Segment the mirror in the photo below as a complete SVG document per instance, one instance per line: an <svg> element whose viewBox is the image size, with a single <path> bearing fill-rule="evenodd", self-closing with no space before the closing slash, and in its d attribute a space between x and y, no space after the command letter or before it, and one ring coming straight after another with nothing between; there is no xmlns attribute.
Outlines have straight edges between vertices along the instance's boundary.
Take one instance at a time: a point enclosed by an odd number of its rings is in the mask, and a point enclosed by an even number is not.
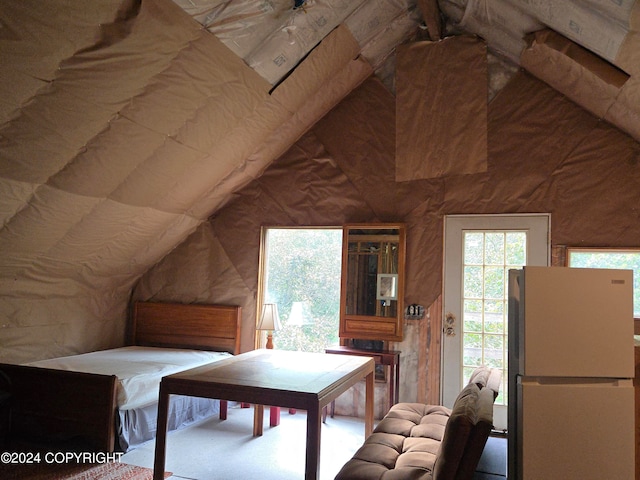
<svg viewBox="0 0 640 480"><path fill-rule="evenodd" d="M405 254L405 229L403 224L353 224L344 226L343 239L342 278L340 330L341 338L351 338L398 341L402 340L402 324Z"/></svg>

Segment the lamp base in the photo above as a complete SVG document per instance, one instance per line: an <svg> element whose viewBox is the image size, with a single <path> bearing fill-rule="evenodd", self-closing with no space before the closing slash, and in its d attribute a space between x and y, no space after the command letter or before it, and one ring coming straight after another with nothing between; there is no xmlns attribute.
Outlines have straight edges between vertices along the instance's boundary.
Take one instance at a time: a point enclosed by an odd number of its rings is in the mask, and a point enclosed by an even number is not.
<svg viewBox="0 0 640 480"><path fill-rule="evenodd" d="M267 335L267 338L266 349L273 349L273 336L271 332L270 331Z"/></svg>

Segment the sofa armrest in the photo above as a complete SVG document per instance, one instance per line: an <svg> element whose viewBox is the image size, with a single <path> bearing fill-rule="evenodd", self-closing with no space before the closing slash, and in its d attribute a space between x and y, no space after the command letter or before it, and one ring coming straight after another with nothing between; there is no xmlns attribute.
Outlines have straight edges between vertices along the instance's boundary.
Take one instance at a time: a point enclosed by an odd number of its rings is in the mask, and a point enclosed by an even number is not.
<svg viewBox="0 0 640 480"><path fill-rule="evenodd" d="M478 402L478 413L476 422L469 435L463 456L455 480L472 479L489 436L493 428L493 409L495 393L492 389L485 388L480 391Z"/></svg>
<svg viewBox="0 0 640 480"><path fill-rule="evenodd" d="M460 393L456 399L448 422L446 426L441 446L434 468L433 480L471 480L481 457L484 447L493 427L493 405L498 393L502 375L500 370L480 366L474 373L470 382Z"/></svg>
<svg viewBox="0 0 640 480"><path fill-rule="evenodd" d="M434 480L455 480L459 468L462 463L466 447L477 418L478 401L480 393L477 383L470 383L459 394L454 404L448 421L446 425L444 434L436 462L434 466Z"/></svg>

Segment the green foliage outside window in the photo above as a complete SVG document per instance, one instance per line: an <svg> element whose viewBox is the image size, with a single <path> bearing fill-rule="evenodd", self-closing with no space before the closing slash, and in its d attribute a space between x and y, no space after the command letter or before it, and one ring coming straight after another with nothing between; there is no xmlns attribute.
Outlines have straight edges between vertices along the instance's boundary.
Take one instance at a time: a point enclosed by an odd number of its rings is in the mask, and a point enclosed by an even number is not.
<svg viewBox="0 0 640 480"><path fill-rule="evenodd" d="M481 364L503 369L503 378L506 379L507 338L507 286L508 270L512 268L521 268L526 262L526 232L518 231L465 231L464 236L463 269L463 347L462 355L463 377L462 385L466 384L473 369ZM506 382L496 400L496 404L504 404L507 397Z"/></svg>
<svg viewBox="0 0 640 480"><path fill-rule="evenodd" d="M569 267L588 268L600 268L623 269L633 270L634 274L634 318L640 318L640 249L570 249L568 250Z"/></svg>
<svg viewBox="0 0 640 480"><path fill-rule="evenodd" d="M265 303L277 303L283 329L274 332L275 349L314 352L323 352L326 347L338 344L342 239L342 229L276 229L268 229L267 238L267 255L265 295ZM296 320L291 315L294 302L303 302L305 314L304 318Z"/></svg>

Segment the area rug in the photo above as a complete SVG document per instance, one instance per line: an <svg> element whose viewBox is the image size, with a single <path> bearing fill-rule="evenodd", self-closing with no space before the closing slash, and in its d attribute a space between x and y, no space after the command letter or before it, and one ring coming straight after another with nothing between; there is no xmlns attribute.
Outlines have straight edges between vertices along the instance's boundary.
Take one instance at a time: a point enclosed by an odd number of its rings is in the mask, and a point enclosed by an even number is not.
<svg viewBox="0 0 640 480"><path fill-rule="evenodd" d="M58 477L54 480L145 480L152 480L153 474L153 469L120 463L105 463L93 467L85 471L68 476ZM171 476L171 472L165 472L164 478Z"/></svg>
<svg viewBox="0 0 640 480"><path fill-rule="evenodd" d="M153 474L153 469L147 468L116 462L112 462L96 465L79 465L54 468L27 468L7 469L5 468L0 470L0 478L8 480L10 479L23 480L152 480ZM172 472L165 472L164 478L170 477Z"/></svg>

